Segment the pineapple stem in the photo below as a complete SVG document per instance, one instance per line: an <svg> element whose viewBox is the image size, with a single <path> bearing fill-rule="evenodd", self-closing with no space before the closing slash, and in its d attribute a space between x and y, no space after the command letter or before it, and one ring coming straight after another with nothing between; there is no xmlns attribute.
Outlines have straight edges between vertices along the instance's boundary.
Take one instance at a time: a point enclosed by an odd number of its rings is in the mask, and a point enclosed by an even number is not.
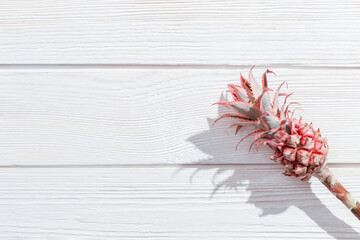
<svg viewBox="0 0 360 240"><path fill-rule="evenodd" d="M319 178L319 179L329 190L331 192L348 208L349 208L352 213L360 220L360 203L356 200L353 197L340 183L334 175L326 165L322 170L315 174L315 176Z"/></svg>

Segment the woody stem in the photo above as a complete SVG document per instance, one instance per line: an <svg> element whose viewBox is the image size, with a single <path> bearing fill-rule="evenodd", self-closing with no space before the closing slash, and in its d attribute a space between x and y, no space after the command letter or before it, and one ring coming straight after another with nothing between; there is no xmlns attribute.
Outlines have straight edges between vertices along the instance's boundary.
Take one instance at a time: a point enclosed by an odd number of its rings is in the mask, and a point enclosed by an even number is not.
<svg viewBox="0 0 360 240"><path fill-rule="evenodd" d="M326 165L322 170L318 172L315 176L319 178L319 179L329 190L331 192L348 208L349 208L352 213L360 220L360 203L354 199L350 193L343 187Z"/></svg>

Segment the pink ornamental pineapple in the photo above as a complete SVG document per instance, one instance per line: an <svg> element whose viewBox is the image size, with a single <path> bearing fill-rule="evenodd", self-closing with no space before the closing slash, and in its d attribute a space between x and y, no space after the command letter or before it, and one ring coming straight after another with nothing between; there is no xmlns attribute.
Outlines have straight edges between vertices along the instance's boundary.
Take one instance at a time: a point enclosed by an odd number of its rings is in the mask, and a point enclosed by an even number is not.
<svg viewBox="0 0 360 240"><path fill-rule="evenodd" d="M239 141L238 145L245 139L250 136L254 136L254 141L249 148L256 144L257 149L262 144L270 147L275 153L269 158L282 166L284 170L284 175L297 177L304 181L309 179L313 175L319 178L324 185L353 212L356 217L360 220L360 204L342 186L326 166L326 159L328 151L328 147L327 140L321 136L320 130L314 130L312 124L307 124L301 119L296 119L293 115L295 110L291 111L288 106L299 103L294 102L286 103L288 98L292 94L286 94L280 93L281 87L286 83L282 83L277 89L272 100L270 98L268 85L267 74L274 72L267 70L262 76L262 86L258 85L250 69L248 80L241 75L240 85L228 84L229 89L234 101L214 103L225 106L232 110L232 113L225 114L218 118L214 123L223 118L232 118L237 120L230 127L236 126L236 135L242 126L255 126L257 130L249 134ZM281 107L279 105L279 96L285 96L285 100Z"/></svg>

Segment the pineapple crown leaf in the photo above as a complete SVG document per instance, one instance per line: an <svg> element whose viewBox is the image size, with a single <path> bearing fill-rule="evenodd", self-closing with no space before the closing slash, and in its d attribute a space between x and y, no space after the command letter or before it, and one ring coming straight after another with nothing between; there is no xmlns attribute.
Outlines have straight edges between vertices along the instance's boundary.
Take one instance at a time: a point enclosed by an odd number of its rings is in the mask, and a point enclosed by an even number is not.
<svg viewBox="0 0 360 240"><path fill-rule="evenodd" d="M250 102L254 102L255 98L253 93L251 87L250 83L241 75L243 74L240 74L240 79L242 88L244 89L247 94L249 101Z"/></svg>
<svg viewBox="0 0 360 240"><path fill-rule="evenodd" d="M227 129L227 135L231 134L229 132L229 131L232 127L237 126L237 128L237 130L239 126L240 127L239 129L239 131L242 126L238 124L240 123L235 122L236 123L232 123ZM235 135L237 134L238 130L234 133L236 134Z"/></svg>
<svg viewBox="0 0 360 240"><path fill-rule="evenodd" d="M259 119L260 115L260 111L251 104L250 103L234 101L235 102L230 102L228 106L234 111L239 114L244 116L250 119L255 120Z"/></svg>
<svg viewBox="0 0 360 240"><path fill-rule="evenodd" d="M247 138L257 133L261 132L261 130L258 130L254 131L248 134L240 140L237 144L235 149L237 150L238 147L241 143L242 142Z"/></svg>
<svg viewBox="0 0 360 240"><path fill-rule="evenodd" d="M233 110L233 112L243 118L254 120L262 120L263 126L264 129L276 127L279 124L276 124L277 116L286 109L279 110L278 105L278 97L285 94L280 93L280 89L285 83L285 82L280 85L277 89L275 93L273 103L271 103L270 98L269 91L273 91L268 88L268 81L267 74L270 73L276 75L273 71L267 69L262 76L262 87L258 84L253 75L252 71L254 66L249 70L249 80L245 79L241 73L240 76L240 85L228 84L229 92L233 96L234 101L221 101L214 104L222 105Z"/></svg>
<svg viewBox="0 0 360 240"><path fill-rule="evenodd" d="M262 83L263 89L267 88L268 87L267 74L267 73L271 73L275 75L276 77L276 74L272 71L268 69L266 71L262 76Z"/></svg>
<svg viewBox="0 0 360 240"><path fill-rule="evenodd" d="M277 131L280 130L287 132L291 132L289 125L296 109L292 111L289 110L289 105L300 104L294 101L287 105L287 99L293 94L280 93L281 89L285 84L287 88L288 86L287 82L282 82L275 91L273 100L271 102L269 93L271 90L268 85L268 79L267 74L272 74L277 75L272 71L267 69L262 75L262 87L257 83L253 75L252 71L254 67L252 67L249 72L248 79L245 79L241 73L240 76L240 85L232 84L228 84L229 92L232 96L234 100L232 101L221 101L214 104L216 104L224 106L232 110L232 113L225 114L216 119L213 124L224 118L233 118L237 121L229 126L228 130L233 127L236 126L235 136L243 126L253 126L259 129L251 134L249 135L256 134L254 143L250 146L250 150L255 143L258 148L262 144L270 145L269 146L275 148L280 147L280 143L274 140L274 136ZM279 96L285 96L284 102L280 109L279 104ZM243 139L238 144L245 140ZM272 141L266 141L270 139Z"/></svg>
<svg viewBox="0 0 360 240"><path fill-rule="evenodd" d="M281 108L280 113L280 120L285 119L286 119L287 113L285 108L287 100L292 94L293 96L293 93L289 93L291 94L287 94L285 97L284 102Z"/></svg>
<svg viewBox="0 0 360 240"><path fill-rule="evenodd" d="M263 93L259 96L260 102L260 110L261 112L272 111L272 107L270 101L270 97L268 92L273 90L268 88L264 88Z"/></svg>
<svg viewBox="0 0 360 240"><path fill-rule="evenodd" d="M246 90L237 85L232 84L228 84L229 91L228 89L228 91L232 94L233 98L239 101L242 101L249 102L249 98L247 93Z"/></svg>
<svg viewBox="0 0 360 240"><path fill-rule="evenodd" d="M285 83L288 88L288 86L287 82L285 82L285 81L281 83L277 89L274 96L273 103L273 110L274 112L277 111L279 104L278 98L279 96L283 96L285 94L280 93L280 90Z"/></svg>
<svg viewBox="0 0 360 240"><path fill-rule="evenodd" d="M285 117L290 118L289 114L293 112L289 110L289 108L290 106L295 104L296 105L301 105L301 103L297 102L290 102L287 106L285 110L285 113L288 115ZM291 118L293 118L293 113L292 116Z"/></svg>
<svg viewBox="0 0 360 240"><path fill-rule="evenodd" d="M248 120L247 118L243 118L243 117L236 114L229 113L225 113L227 114L224 114L218 118L213 122L213 125L217 124L215 123L217 122L221 119L226 118L234 118Z"/></svg>
<svg viewBox="0 0 360 240"><path fill-rule="evenodd" d="M258 83L255 79L253 75L252 70L255 66L254 66L250 69L249 74L249 80L253 94L256 100L261 94L262 92L263 91Z"/></svg>

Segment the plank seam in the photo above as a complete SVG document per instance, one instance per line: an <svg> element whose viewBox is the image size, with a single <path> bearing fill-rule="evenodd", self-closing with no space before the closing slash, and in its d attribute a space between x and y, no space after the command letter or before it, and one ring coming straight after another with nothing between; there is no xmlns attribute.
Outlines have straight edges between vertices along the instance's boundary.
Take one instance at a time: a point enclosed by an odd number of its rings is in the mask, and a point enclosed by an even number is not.
<svg viewBox="0 0 360 240"><path fill-rule="evenodd" d="M46 165L0 165L0 168L154 168L152 167L161 168L175 167L182 168L192 168L201 166L202 167L210 167L208 168L225 166L228 167L241 167L252 166L257 167L261 166L272 167L280 167L279 165L272 163L265 163L243 164L228 164L224 163L222 164L92 164L74 165L68 164ZM345 168L360 168L360 163L328 163L328 167Z"/></svg>
<svg viewBox="0 0 360 240"><path fill-rule="evenodd" d="M25 70L48 69L75 70L88 69L145 69L149 68L164 69L209 69L207 68L216 69L228 69L249 68L253 65L246 65L216 64L133 64L128 64L0 64L0 70ZM360 69L360 66L333 66L321 65L311 66L292 64L271 64L267 65L256 65L256 67L261 68L277 68L300 69Z"/></svg>

